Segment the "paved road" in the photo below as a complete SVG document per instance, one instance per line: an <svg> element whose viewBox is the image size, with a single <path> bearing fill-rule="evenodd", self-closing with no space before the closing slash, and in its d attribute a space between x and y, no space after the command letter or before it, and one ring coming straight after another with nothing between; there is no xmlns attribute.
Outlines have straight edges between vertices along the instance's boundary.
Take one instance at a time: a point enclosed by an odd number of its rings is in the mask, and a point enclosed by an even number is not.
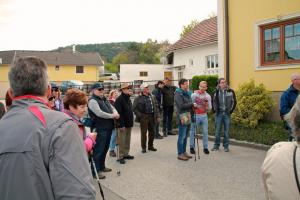
<svg viewBox="0 0 300 200"><path fill-rule="evenodd" d="M138 127L134 127L132 134L131 154L135 156L134 160L127 162L124 166L117 163L115 158L107 157L107 166L112 168L114 172L106 173L107 178L101 182L105 187L108 200L118 199L135 200L220 200L264 200L264 194L260 176L260 168L266 153L265 151L235 146L230 146L230 153L225 153L222 148L219 152L212 152L208 155L204 155L202 151L200 153L201 158L195 162L193 159L186 162L177 160L176 155L176 148L177 136L169 136L161 140L155 140L155 145L159 150L156 152L148 152L145 154L140 153L140 133ZM116 170L121 169L121 176L117 176ZM202 141L200 141L200 149L202 146ZM102 199L99 195L97 199ZM212 143L208 144L212 147Z"/></svg>

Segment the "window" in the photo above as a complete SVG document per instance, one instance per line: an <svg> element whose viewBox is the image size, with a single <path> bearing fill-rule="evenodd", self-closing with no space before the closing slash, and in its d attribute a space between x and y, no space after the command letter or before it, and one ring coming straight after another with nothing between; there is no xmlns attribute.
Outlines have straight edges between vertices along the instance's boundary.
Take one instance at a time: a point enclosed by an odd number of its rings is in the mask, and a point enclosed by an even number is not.
<svg viewBox="0 0 300 200"><path fill-rule="evenodd" d="M183 71L178 71L178 80L182 79L183 77Z"/></svg>
<svg viewBox="0 0 300 200"><path fill-rule="evenodd" d="M76 73L84 73L84 66L76 66Z"/></svg>
<svg viewBox="0 0 300 200"><path fill-rule="evenodd" d="M300 18L295 19L289 20L277 23L274 23L260 26L260 30L261 44L260 43L261 51L261 56L260 54L261 61L261 65L266 66L270 65L279 64L300 63Z"/></svg>
<svg viewBox="0 0 300 200"><path fill-rule="evenodd" d="M205 57L206 59L206 67L207 69L214 68L218 68L218 55L216 54L214 55L210 55Z"/></svg>
<svg viewBox="0 0 300 200"><path fill-rule="evenodd" d="M189 62L190 66L193 66L193 59L189 59Z"/></svg>
<svg viewBox="0 0 300 200"><path fill-rule="evenodd" d="M141 71L140 73L140 77L147 77L148 76L148 72L146 71Z"/></svg>
<svg viewBox="0 0 300 200"><path fill-rule="evenodd" d="M59 71L60 66L58 65L55 66L55 71Z"/></svg>

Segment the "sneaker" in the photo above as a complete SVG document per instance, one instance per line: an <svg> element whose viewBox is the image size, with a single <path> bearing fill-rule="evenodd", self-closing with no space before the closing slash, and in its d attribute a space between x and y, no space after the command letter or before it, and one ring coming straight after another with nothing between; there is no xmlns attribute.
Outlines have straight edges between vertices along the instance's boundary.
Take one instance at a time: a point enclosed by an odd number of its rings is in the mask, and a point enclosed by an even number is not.
<svg viewBox="0 0 300 200"><path fill-rule="evenodd" d="M183 155L185 154L180 154L180 156L179 154L177 158L180 160L185 161L190 160L185 156Z"/></svg>
<svg viewBox="0 0 300 200"><path fill-rule="evenodd" d="M220 148L214 147L210 150L213 151L218 151L219 149Z"/></svg>
<svg viewBox="0 0 300 200"><path fill-rule="evenodd" d="M135 158L133 157L135 156L127 155L123 157L124 159L133 160Z"/></svg>
<svg viewBox="0 0 300 200"><path fill-rule="evenodd" d="M225 153L226 152L229 152L229 148L224 148Z"/></svg>
<svg viewBox="0 0 300 200"><path fill-rule="evenodd" d="M163 136L166 137L168 136L167 133L164 133Z"/></svg>
<svg viewBox="0 0 300 200"><path fill-rule="evenodd" d="M162 136L158 134L159 135L155 136L155 139L163 139L163 136Z"/></svg>
<svg viewBox="0 0 300 200"><path fill-rule="evenodd" d="M189 159L191 159L193 157L186 152L182 154Z"/></svg>
<svg viewBox="0 0 300 200"><path fill-rule="evenodd" d="M113 150L109 152L110 157L116 157L116 152L115 154L114 150Z"/></svg>
<svg viewBox="0 0 300 200"><path fill-rule="evenodd" d="M208 149L206 148L202 151L206 154L209 154L210 153Z"/></svg>
<svg viewBox="0 0 300 200"><path fill-rule="evenodd" d="M148 150L151 151L157 151L157 149L153 147L149 147Z"/></svg>
<svg viewBox="0 0 300 200"><path fill-rule="evenodd" d="M112 170L112 169L106 167L100 171L104 172L111 172Z"/></svg>
<svg viewBox="0 0 300 200"><path fill-rule="evenodd" d="M117 160L120 164L125 164L127 162L123 159L125 158L122 158Z"/></svg>
<svg viewBox="0 0 300 200"><path fill-rule="evenodd" d="M142 149L141 153L142 151L142 153L146 153L146 149Z"/></svg>
<svg viewBox="0 0 300 200"><path fill-rule="evenodd" d="M100 171L98 172L97 172L99 180L100 179L105 179L106 178L104 174ZM96 177L95 176L95 178L96 178Z"/></svg>
<svg viewBox="0 0 300 200"><path fill-rule="evenodd" d="M195 152L194 148L190 148L190 152L191 154L195 154Z"/></svg>

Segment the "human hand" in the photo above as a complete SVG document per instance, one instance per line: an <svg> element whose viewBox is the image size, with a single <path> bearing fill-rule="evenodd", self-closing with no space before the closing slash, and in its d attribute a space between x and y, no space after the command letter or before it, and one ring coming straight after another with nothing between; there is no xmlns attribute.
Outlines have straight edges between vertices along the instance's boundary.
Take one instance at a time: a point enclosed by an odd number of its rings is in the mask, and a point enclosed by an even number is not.
<svg viewBox="0 0 300 200"><path fill-rule="evenodd" d="M117 113L114 113L113 115L114 119L119 119L120 117L121 116Z"/></svg>
<svg viewBox="0 0 300 200"><path fill-rule="evenodd" d="M95 141L97 136L97 133L93 132L89 134L89 137L93 138L91 139Z"/></svg>

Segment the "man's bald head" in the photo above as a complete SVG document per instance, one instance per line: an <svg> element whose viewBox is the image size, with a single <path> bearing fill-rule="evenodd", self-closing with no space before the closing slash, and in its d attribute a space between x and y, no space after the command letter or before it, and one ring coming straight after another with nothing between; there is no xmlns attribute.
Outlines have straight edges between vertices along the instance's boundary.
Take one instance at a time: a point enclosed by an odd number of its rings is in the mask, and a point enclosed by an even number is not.
<svg viewBox="0 0 300 200"><path fill-rule="evenodd" d="M300 87L300 74L299 73L295 73L291 75L291 81L294 87L298 89L299 91Z"/></svg>

